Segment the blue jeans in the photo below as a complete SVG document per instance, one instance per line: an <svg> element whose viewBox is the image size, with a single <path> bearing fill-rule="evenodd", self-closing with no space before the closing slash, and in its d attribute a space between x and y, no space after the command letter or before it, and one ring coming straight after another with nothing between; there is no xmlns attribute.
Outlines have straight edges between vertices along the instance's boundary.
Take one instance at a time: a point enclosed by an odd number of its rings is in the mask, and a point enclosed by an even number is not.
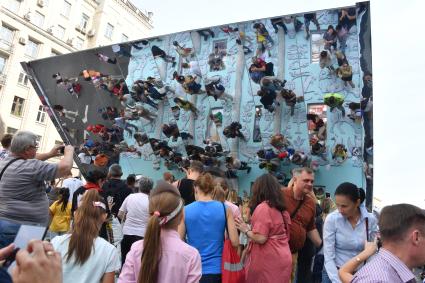
<svg viewBox="0 0 425 283"><path fill-rule="evenodd" d="M0 219L0 249L5 247L7 246L14 241L16 235L20 227L20 224L18 223L6 220Z"/></svg>
<svg viewBox="0 0 425 283"><path fill-rule="evenodd" d="M325 269L326 268L323 268L322 275L322 283L332 283L332 282L329 277Z"/></svg>

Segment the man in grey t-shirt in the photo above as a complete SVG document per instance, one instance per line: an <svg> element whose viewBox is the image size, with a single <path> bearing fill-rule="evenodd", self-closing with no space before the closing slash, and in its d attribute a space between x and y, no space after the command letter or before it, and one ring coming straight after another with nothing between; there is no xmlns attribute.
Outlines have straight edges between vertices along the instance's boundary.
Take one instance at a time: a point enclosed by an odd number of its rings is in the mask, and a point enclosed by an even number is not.
<svg viewBox="0 0 425 283"><path fill-rule="evenodd" d="M0 181L0 249L12 242L19 228L20 224L34 224L47 226L49 220L48 203L45 182L65 175L72 169L74 148L71 146L65 146L64 151L64 156L59 163L49 163L43 161L60 154L59 150L61 146L55 146L49 153L37 153L37 136L31 132L25 131L20 131L13 137L10 149L10 155L5 159L0 162L0 173L3 171Z"/></svg>

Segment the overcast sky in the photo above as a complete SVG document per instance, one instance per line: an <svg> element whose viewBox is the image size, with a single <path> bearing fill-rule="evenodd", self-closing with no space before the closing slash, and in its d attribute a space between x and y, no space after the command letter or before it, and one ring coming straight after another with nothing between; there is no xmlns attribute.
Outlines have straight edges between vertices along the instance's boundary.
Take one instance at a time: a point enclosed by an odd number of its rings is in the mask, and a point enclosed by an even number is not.
<svg viewBox="0 0 425 283"><path fill-rule="evenodd" d="M374 196L382 200L384 204L406 202L418 205L425 208L425 187L420 177L425 177L425 151L424 147L425 135L425 95L423 86L425 79L425 38L423 28L425 20L422 0L371 0L373 74L374 92L374 184L375 191ZM287 14L304 12L355 4L355 1L341 0L337 1L325 0L316 1L306 0L270 0L266 1L238 0L187 0L183 1L159 0L132 0L141 10L153 12L154 29L152 35L158 35L204 27Z"/></svg>

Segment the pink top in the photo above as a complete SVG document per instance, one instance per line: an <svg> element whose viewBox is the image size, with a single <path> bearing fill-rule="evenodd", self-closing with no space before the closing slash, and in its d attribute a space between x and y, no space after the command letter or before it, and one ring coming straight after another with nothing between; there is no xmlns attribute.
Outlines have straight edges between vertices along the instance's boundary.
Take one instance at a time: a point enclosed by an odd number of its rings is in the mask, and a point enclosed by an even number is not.
<svg viewBox="0 0 425 283"><path fill-rule="evenodd" d="M234 219L239 218L241 217L241 213L238 206L234 204L233 203L226 200L224 203L227 207L229 207L232 212L233 217Z"/></svg>
<svg viewBox="0 0 425 283"><path fill-rule="evenodd" d="M157 283L167 283L171 282L176 283L184 283L199 282L202 274L201 259L199 252L194 248L185 243L181 240L176 230L162 229L161 232L161 245L162 253L159 268ZM120 275L117 283L136 283L138 278L141 265L141 257L143 250L143 239L133 244L129 253L128 253Z"/></svg>
<svg viewBox="0 0 425 283"><path fill-rule="evenodd" d="M241 218L241 213L239 207L231 202L230 202L226 200L224 203L226 207L230 209L232 213L234 219L239 218ZM225 230L225 239L229 238L228 237L228 232L227 234Z"/></svg>

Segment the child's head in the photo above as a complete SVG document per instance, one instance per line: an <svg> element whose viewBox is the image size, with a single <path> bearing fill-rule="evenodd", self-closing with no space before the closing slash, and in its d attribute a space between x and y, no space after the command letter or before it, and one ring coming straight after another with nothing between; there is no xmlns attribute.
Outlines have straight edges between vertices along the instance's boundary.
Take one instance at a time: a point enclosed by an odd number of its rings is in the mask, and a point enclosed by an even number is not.
<svg viewBox="0 0 425 283"><path fill-rule="evenodd" d="M70 193L68 188L64 187L62 188L60 188L58 192L59 196L59 199L62 200L69 199Z"/></svg>

